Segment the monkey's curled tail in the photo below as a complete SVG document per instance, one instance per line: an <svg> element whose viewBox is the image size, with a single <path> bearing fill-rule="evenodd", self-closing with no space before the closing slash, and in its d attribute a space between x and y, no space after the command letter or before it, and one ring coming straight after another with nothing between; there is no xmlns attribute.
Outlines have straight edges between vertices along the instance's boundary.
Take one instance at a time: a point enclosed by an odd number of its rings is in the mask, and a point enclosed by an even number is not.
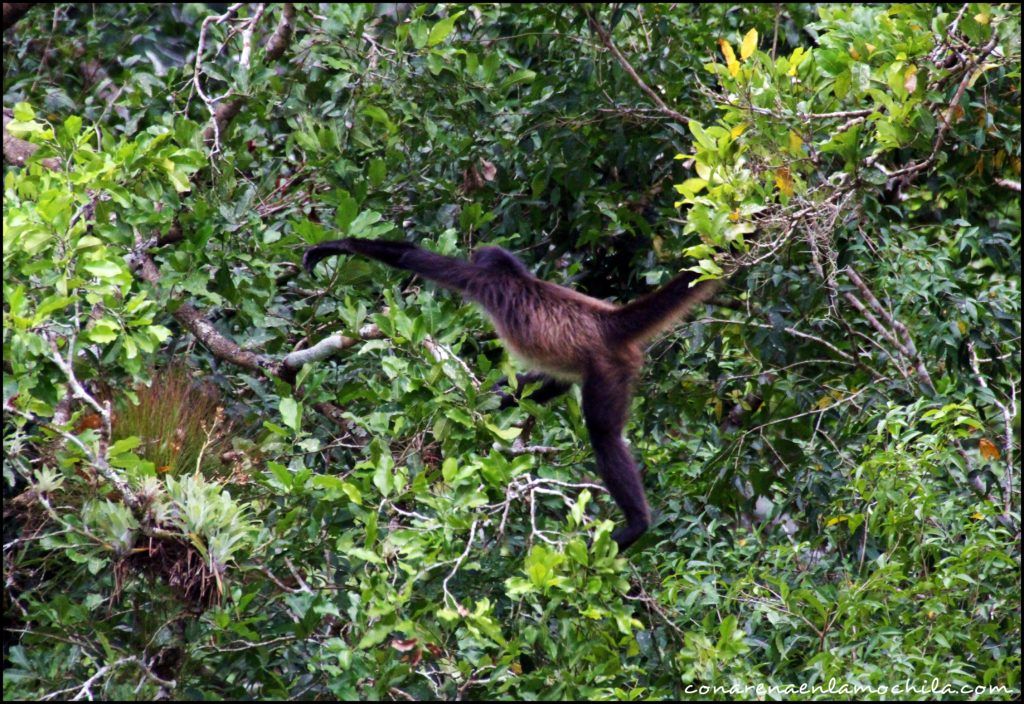
<svg viewBox="0 0 1024 704"><path fill-rule="evenodd" d="M636 341L644 341L688 316L694 307L712 297L725 283L720 280L706 280L691 286L692 282L700 276L693 272L683 272L661 288L614 311L609 318L610 332L621 340Z"/></svg>

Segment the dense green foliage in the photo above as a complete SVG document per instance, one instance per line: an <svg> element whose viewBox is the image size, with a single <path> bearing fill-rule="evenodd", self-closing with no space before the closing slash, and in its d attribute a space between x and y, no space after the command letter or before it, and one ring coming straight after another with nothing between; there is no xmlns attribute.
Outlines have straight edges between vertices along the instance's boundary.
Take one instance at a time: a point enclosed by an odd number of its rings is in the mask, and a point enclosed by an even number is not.
<svg viewBox="0 0 1024 704"><path fill-rule="evenodd" d="M55 5L36 6L4 33L4 698L579 698L783 698L803 696L877 698L1007 698L1020 692L1020 17L1017 5L237 5ZM309 277L296 265L308 244L348 235L407 239L455 256L485 242L511 248L540 275L605 299L627 301L688 267L729 284L696 319L652 344L627 431L655 512L652 531L621 556L609 536L619 514L596 480L576 390L558 402L499 411L491 385L515 369L479 311L449 293L369 261L339 258ZM292 370L288 355L341 333L338 353Z"/></svg>

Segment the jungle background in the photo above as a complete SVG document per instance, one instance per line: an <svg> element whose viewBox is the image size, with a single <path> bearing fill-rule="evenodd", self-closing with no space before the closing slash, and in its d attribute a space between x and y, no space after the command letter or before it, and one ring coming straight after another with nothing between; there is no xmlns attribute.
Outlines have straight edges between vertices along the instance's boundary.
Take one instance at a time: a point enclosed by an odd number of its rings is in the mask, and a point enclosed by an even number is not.
<svg viewBox="0 0 1024 704"><path fill-rule="evenodd" d="M1020 8L1015 4L884 5L42 4L4 4L3 279L4 699L516 699L841 698L863 686L862 698L1014 698L1020 689ZM709 305L651 346L627 432L655 513L651 532L620 556L609 536L620 515L596 478L576 390L555 403L500 410L491 386L514 368L482 313L450 293L373 262L341 257L307 275L298 264L309 244L345 236L405 239L456 257L484 243L509 247L539 275L603 299L628 302L687 268L728 283Z"/></svg>

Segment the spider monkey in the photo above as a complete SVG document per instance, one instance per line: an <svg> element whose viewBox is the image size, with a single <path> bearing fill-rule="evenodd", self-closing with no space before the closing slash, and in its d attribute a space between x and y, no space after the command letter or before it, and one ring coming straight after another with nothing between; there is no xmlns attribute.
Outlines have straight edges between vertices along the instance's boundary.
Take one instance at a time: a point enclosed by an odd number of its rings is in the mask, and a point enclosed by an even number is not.
<svg viewBox="0 0 1024 704"><path fill-rule="evenodd" d="M719 281L706 281L691 285L699 275L685 271L658 290L621 307L535 277L520 260L503 248L491 246L477 248L469 261L438 255L407 242L347 238L318 244L305 251L302 264L310 273L321 259L340 254L361 255L412 272L454 290L483 307L512 354L537 371L518 375L515 395L501 392L501 409L514 405L526 384L541 381L531 398L541 404L567 391L574 382L582 384L582 410L596 456L598 472L627 522L612 534L621 551L636 541L650 526L650 514L639 472L623 438L633 386L643 362L643 343L705 301L721 286Z"/></svg>

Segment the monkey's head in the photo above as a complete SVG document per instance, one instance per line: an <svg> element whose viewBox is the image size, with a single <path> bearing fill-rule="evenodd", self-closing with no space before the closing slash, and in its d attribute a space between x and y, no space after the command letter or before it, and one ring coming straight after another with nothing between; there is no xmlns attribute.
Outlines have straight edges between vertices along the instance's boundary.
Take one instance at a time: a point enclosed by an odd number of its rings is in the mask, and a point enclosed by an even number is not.
<svg viewBox="0 0 1024 704"><path fill-rule="evenodd" d="M493 246L486 246L475 249L471 258L472 263L488 272L499 274L510 274L528 277L532 275L525 265L511 253L501 247Z"/></svg>

